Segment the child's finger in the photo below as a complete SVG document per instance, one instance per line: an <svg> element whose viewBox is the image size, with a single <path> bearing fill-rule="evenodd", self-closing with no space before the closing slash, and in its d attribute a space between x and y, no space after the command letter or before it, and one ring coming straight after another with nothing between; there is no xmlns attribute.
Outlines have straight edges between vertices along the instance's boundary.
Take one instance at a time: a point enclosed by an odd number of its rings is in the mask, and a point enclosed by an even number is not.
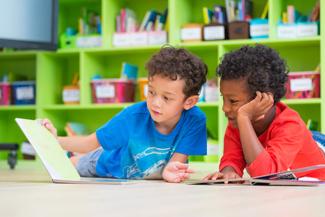
<svg viewBox="0 0 325 217"><path fill-rule="evenodd" d="M224 175L221 173L216 173L212 176L211 180L216 180L222 178L223 178Z"/></svg>
<svg viewBox="0 0 325 217"><path fill-rule="evenodd" d="M262 95L260 91L256 91L256 98L255 98L259 103L261 101L262 97Z"/></svg>
<svg viewBox="0 0 325 217"><path fill-rule="evenodd" d="M264 115L260 115L262 116L257 117L255 121L257 121L261 120L266 116Z"/></svg>
<svg viewBox="0 0 325 217"><path fill-rule="evenodd" d="M184 173L180 175L181 182L182 181L184 181L189 178L189 174L188 173Z"/></svg>
<svg viewBox="0 0 325 217"><path fill-rule="evenodd" d="M202 179L205 181L210 180L213 175L214 174L209 174Z"/></svg>
<svg viewBox="0 0 325 217"><path fill-rule="evenodd" d="M193 169L189 168L185 171L188 173L194 173L195 171Z"/></svg>
<svg viewBox="0 0 325 217"><path fill-rule="evenodd" d="M43 119L41 120L42 124L50 124L51 123L49 119Z"/></svg>
<svg viewBox="0 0 325 217"><path fill-rule="evenodd" d="M178 183L181 182L181 179L178 177L177 177L170 182Z"/></svg>
<svg viewBox="0 0 325 217"><path fill-rule="evenodd" d="M274 102L274 98L272 93L268 93L268 97L270 102L273 104Z"/></svg>
<svg viewBox="0 0 325 217"><path fill-rule="evenodd" d="M189 166L188 164L183 163L179 162L175 162L175 164L174 164L176 168L176 169L181 170L182 169L187 170Z"/></svg>

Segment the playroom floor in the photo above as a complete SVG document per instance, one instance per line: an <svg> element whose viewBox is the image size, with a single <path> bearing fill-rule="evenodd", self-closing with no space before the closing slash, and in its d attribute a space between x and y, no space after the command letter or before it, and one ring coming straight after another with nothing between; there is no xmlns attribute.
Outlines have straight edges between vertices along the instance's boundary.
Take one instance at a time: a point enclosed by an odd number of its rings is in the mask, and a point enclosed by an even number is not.
<svg viewBox="0 0 325 217"><path fill-rule="evenodd" d="M138 216L145 217L168 216L205 217L212 216L216 217L233 216L282 216L286 217L315 216L324 217L325 186L317 187L291 187L259 186L221 185L194 186L183 184L172 184L159 181L151 181L125 185L100 185L78 184L53 184L40 162L20 162L15 170L9 170L5 161L0 162L0 215L5 217L14 216L51 216L55 217L62 216ZM207 172L213 171L217 164L200 164L196 163L191 166L198 172L191 178L195 179L202 178Z"/></svg>

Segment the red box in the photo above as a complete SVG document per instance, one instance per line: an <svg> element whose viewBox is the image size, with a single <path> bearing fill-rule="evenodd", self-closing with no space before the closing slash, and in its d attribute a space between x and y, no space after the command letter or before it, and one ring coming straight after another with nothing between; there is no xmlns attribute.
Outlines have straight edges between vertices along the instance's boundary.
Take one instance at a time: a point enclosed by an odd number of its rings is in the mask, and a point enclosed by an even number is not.
<svg viewBox="0 0 325 217"><path fill-rule="evenodd" d="M286 84L286 93L285 98L289 99L306 98L319 98L320 96L320 73L318 72L293 72L288 74L288 80Z"/></svg>
<svg viewBox="0 0 325 217"><path fill-rule="evenodd" d="M0 105L8 105L10 104L10 100L11 92L10 84L6 82L0 82Z"/></svg>
<svg viewBox="0 0 325 217"><path fill-rule="evenodd" d="M92 99L93 103L115 103L130 102L134 102L135 94L135 82L131 80L117 79L101 79L99 80L94 80L91 82L92 92Z"/></svg>

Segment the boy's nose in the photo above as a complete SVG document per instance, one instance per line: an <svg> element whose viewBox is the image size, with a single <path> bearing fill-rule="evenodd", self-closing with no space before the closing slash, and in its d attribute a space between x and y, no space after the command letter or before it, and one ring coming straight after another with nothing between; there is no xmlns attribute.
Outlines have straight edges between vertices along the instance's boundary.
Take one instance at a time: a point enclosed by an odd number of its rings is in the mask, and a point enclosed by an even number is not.
<svg viewBox="0 0 325 217"><path fill-rule="evenodd" d="M224 113L229 113L230 111L230 107L228 106L224 103L222 109Z"/></svg>
<svg viewBox="0 0 325 217"><path fill-rule="evenodd" d="M161 106L161 102L160 98L156 96L156 98L155 96L152 102L152 105L159 108Z"/></svg>

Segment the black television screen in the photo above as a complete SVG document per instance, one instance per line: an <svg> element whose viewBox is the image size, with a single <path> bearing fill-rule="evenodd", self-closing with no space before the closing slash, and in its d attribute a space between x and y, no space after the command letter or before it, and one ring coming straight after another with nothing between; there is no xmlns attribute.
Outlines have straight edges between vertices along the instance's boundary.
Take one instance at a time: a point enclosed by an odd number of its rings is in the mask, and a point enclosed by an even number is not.
<svg viewBox="0 0 325 217"><path fill-rule="evenodd" d="M0 47L8 48L27 49L39 49L54 50L57 46L57 28L58 6L57 0L0 0Z"/></svg>

